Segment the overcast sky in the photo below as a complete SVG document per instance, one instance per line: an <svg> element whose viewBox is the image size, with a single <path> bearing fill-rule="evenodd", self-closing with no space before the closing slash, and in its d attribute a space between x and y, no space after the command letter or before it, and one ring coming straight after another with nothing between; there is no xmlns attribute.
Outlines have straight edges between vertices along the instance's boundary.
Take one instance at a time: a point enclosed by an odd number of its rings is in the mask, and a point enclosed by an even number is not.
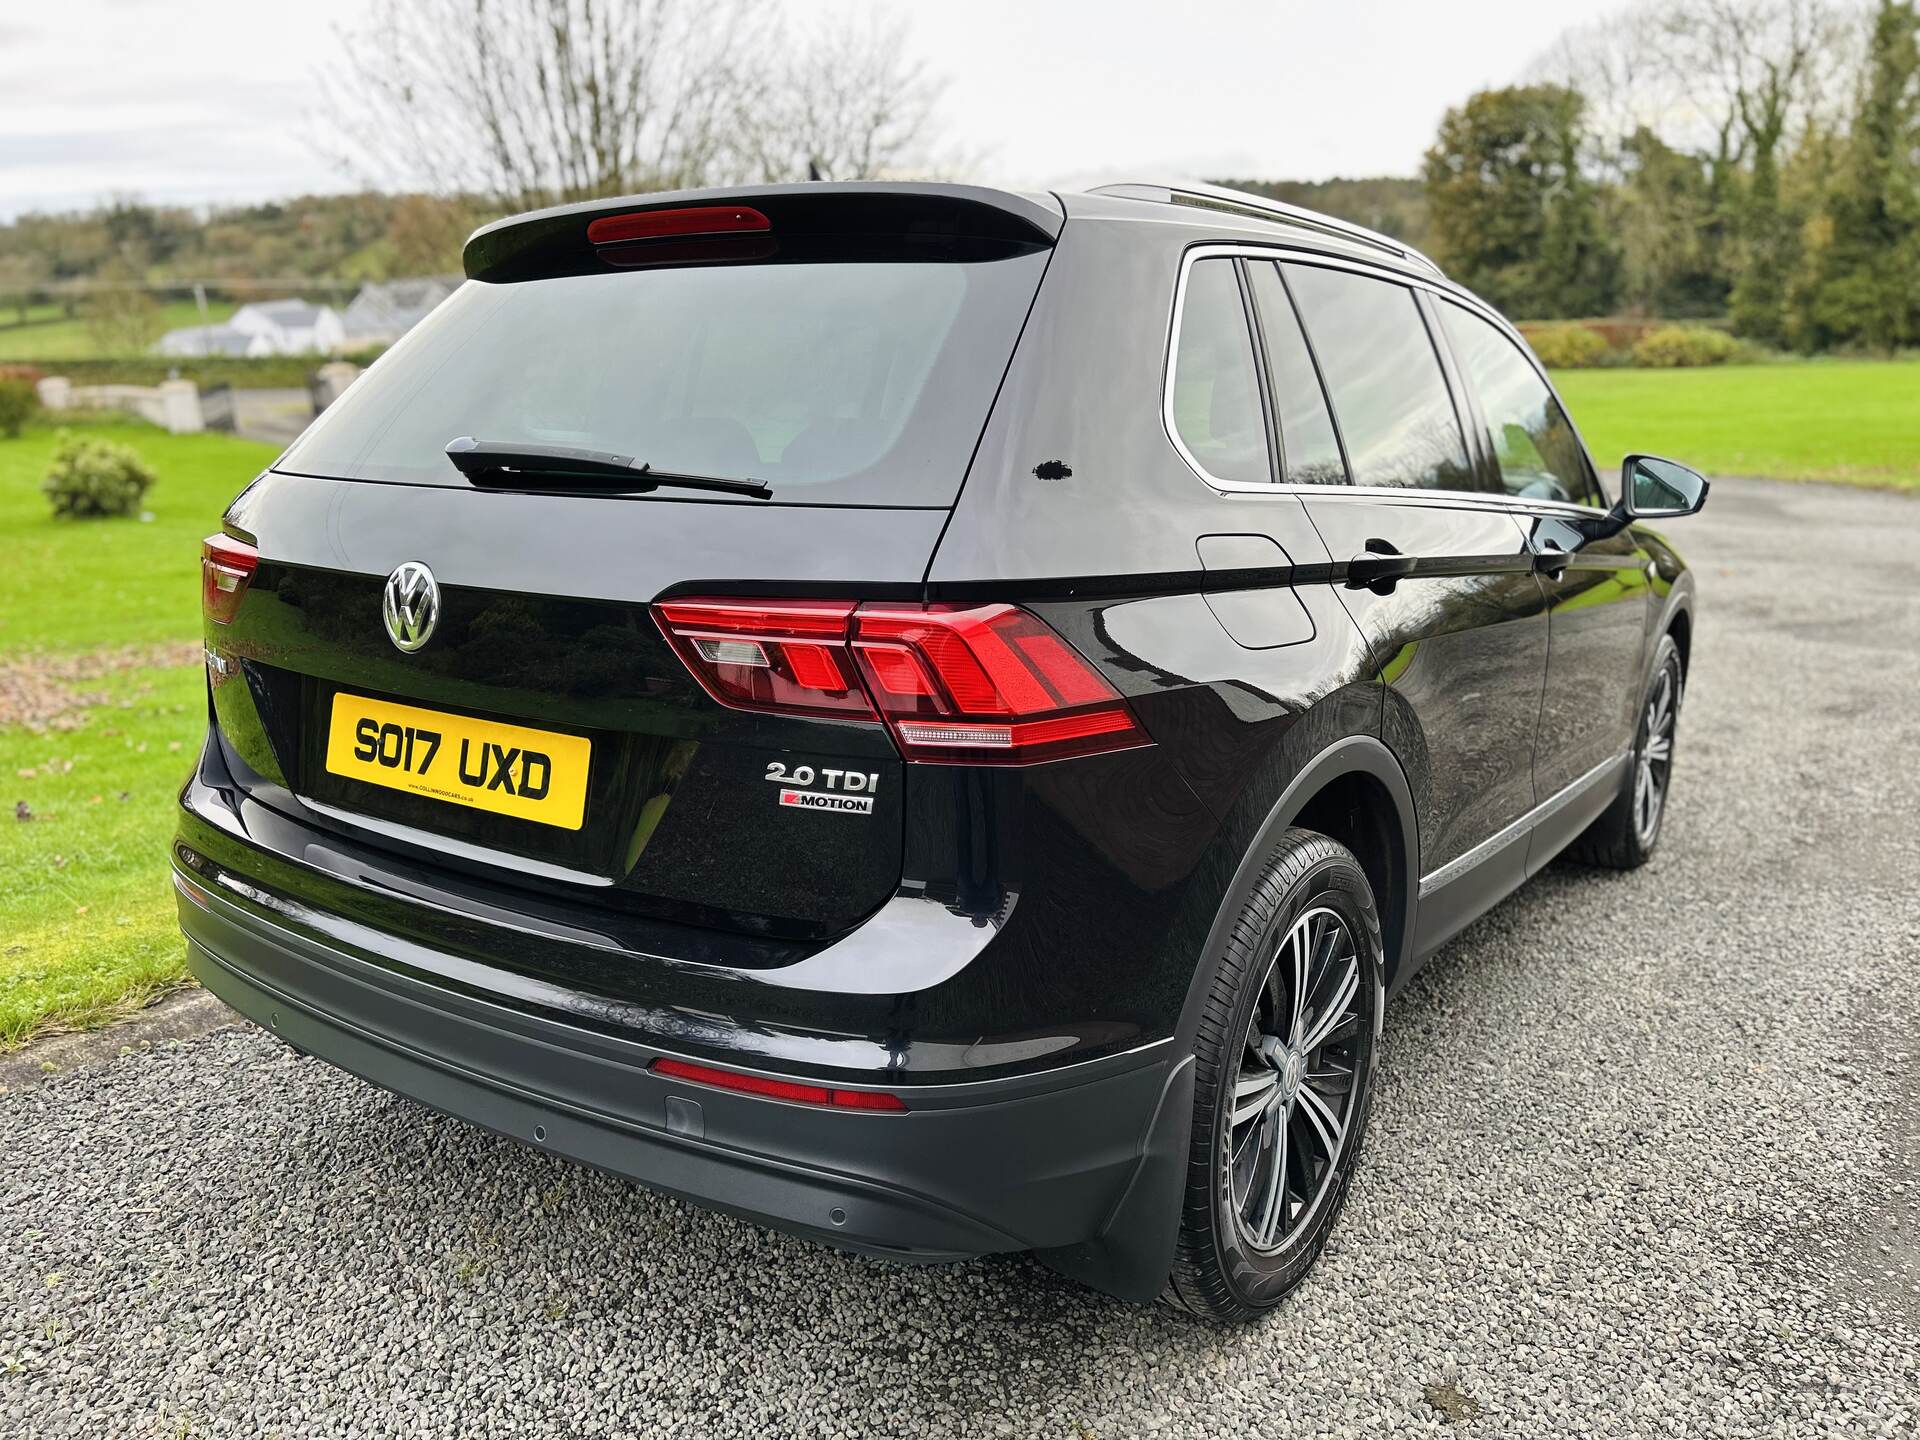
<svg viewBox="0 0 1920 1440"><path fill-rule="evenodd" d="M940 133L977 162L972 178L1030 186L1152 174L1294 178L1413 173L1444 109L1483 85L1515 82L1562 28L1619 7L1621 0L1322 0L1179 0L895 0L916 51L946 79ZM0 219L28 210L85 207L120 191L158 202L202 205L351 187L315 145L314 71L339 49L334 26L354 20L368 0L46 0L0 0ZM839 7L847 0L785 0L798 17Z"/></svg>

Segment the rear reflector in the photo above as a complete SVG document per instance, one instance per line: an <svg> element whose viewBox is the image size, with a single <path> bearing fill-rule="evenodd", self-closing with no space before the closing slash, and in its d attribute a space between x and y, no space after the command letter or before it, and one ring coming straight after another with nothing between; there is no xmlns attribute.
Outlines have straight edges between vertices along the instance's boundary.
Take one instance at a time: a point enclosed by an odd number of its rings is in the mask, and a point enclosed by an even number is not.
<svg viewBox="0 0 1920 1440"><path fill-rule="evenodd" d="M755 208L744 206L700 206L636 212L598 218L588 223L587 234L590 244L604 245L663 238L722 235L769 231L771 226L767 216Z"/></svg>
<svg viewBox="0 0 1920 1440"><path fill-rule="evenodd" d="M1150 744L1123 698L1091 664L1035 616L1012 605L940 606L814 601L703 599L661 601L654 611L670 643L713 698L734 708L885 722L907 758L948 763L1023 764Z"/></svg>
<svg viewBox="0 0 1920 1440"><path fill-rule="evenodd" d="M779 1080L661 1057L650 1063L649 1070L658 1075L788 1102L874 1112L903 1113L908 1107L896 1095L885 1092L831 1088L798 1082Z"/></svg>
<svg viewBox="0 0 1920 1440"><path fill-rule="evenodd" d="M207 619L218 624L230 623L239 608L258 563L258 553L253 545L219 533L202 541L202 588L203 610Z"/></svg>

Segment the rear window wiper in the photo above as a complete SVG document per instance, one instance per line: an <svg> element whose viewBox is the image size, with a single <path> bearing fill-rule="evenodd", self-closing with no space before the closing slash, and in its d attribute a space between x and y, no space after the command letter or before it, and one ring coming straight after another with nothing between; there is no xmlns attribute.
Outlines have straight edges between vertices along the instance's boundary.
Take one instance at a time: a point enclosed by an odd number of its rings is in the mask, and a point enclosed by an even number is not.
<svg viewBox="0 0 1920 1440"><path fill-rule="evenodd" d="M445 449L450 462L475 485L496 488L523 488L542 479L576 479L592 482L590 489L645 493L661 486L706 490L764 498L771 495L771 486L764 480L712 476L662 470L632 456L581 448L482 441L468 435L451 440Z"/></svg>

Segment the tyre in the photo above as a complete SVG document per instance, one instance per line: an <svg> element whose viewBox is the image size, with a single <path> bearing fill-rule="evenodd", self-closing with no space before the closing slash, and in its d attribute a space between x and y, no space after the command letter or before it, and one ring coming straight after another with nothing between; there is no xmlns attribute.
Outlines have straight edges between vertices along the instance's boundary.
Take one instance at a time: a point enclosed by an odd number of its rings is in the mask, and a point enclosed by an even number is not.
<svg viewBox="0 0 1920 1440"><path fill-rule="evenodd" d="M1381 933L1376 905L1366 875L1350 851L1322 834L1290 828L1266 862L1260 881L1234 924L1207 998L1195 1042L1196 1101L1183 1216L1165 1300L1169 1305L1211 1320L1247 1320L1274 1306L1301 1281L1323 1248L1345 1200L1370 1109L1384 995Z"/></svg>
<svg viewBox="0 0 1920 1440"><path fill-rule="evenodd" d="M1684 673L1678 648L1669 634L1661 636L1646 696L1643 700L1628 769L1615 800L1569 848L1571 857L1592 865L1623 870L1638 868L1650 859L1658 843L1670 788L1678 714L1684 691Z"/></svg>

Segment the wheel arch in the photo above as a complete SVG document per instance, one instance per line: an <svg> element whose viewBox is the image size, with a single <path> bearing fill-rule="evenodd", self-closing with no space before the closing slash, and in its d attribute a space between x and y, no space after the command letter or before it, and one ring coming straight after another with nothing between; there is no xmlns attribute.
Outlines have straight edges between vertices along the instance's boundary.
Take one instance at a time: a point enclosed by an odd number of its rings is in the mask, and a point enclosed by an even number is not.
<svg viewBox="0 0 1920 1440"><path fill-rule="evenodd" d="M1692 637L1693 619L1690 605L1683 603L1676 606L1667 621L1664 633L1671 635L1678 649L1683 679L1690 673L1690 660Z"/></svg>
<svg viewBox="0 0 1920 1440"><path fill-rule="evenodd" d="M1418 854L1417 822L1411 789L1396 757L1375 735L1351 735L1328 744L1295 772L1249 833L1219 902L1194 968L1175 1037L1177 1056L1163 1099L1143 1139L1143 1161L1098 1235L1075 1247L1037 1252L1042 1262L1097 1289L1138 1303L1151 1299L1163 1285L1172 1263L1181 1208L1194 1098L1193 1046L1201 1013L1231 926L1253 891L1267 857L1281 834L1307 817L1329 824L1358 803L1377 815L1377 845L1398 851L1398 860L1376 854L1392 889L1375 895L1388 943L1388 986L1410 971L1416 885L1408 880Z"/></svg>
<svg viewBox="0 0 1920 1440"><path fill-rule="evenodd" d="M1298 769L1252 831L1219 902L1195 970L1178 1031L1179 1044L1190 1045L1209 978L1209 960L1220 953L1235 919L1254 889L1266 859L1282 832L1295 825L1325 833L1354 851L1373 886L1381 917L1389 991L1410 970L1417 890L1418 824L1412 789L1397 758L1381 740L1371 735L1351 735L1329 744Z"/></svg>

